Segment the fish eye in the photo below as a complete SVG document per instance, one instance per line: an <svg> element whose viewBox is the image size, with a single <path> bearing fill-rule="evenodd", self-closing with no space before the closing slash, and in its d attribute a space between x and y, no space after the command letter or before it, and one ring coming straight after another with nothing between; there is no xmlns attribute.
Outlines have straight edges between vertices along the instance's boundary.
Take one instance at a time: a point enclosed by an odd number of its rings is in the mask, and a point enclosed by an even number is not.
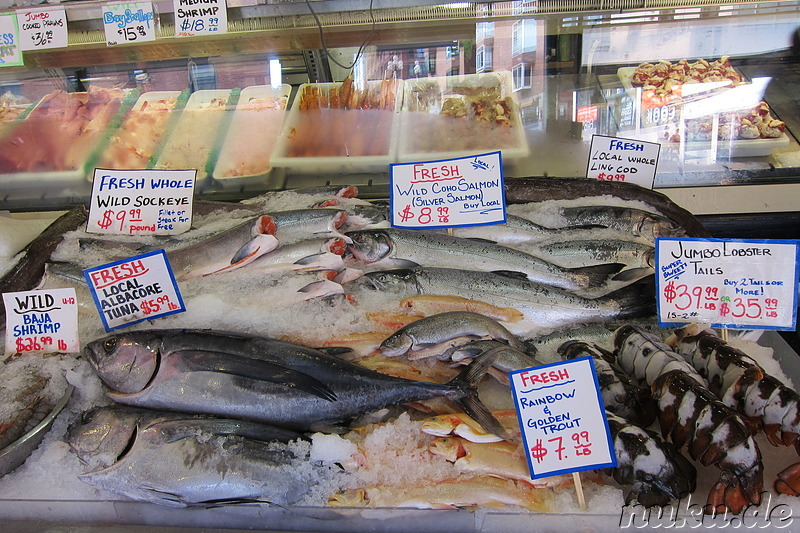
<svg viewBox="0 0 800 533"><path fill-rule="evenodd" d="M111 337L106 339L103 343L103 347L104 349L107 353L111 353L116 347L118 342L116 337Z"/></svg>

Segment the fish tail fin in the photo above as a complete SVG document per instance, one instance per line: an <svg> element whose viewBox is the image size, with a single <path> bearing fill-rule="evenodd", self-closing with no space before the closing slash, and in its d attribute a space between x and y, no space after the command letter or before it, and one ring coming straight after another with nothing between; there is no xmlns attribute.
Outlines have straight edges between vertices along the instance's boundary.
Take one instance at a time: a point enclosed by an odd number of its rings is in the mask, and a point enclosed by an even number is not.
<svg viewBox="0 0 800 533"><path fill-rule="evenodd" d="M495 348L484 353L476 358L458 375L446 384L458 390L461 394L456 397L449 397L484 429L507 441L512 439L511 435L493 415L489 409L482 403L478 396L476 387L478 383L485 375L495 361L499 351Z"/></svg>
<svg viewBox="0 0 800 533"><path fill-rule="evenodd" d="M615 281L620 281L625 282L634 281L643 277L653 272L653 268L647 267L633 267L622 271L613 276L611 279Z"/></svg>
<svg viewBox="0 0 800 533"><path fill-rule="evenodd" d="M582 280L581 285L585 287L595 287L604 285L610 278L622 270L626 265L619 263L609 263L605 264L594 265L583 267L572 268L567 269Z"/></svg>
<svg viewBox="0 0 800 533"><path fill-rule="evenodd" d="M616 319L625 319L651 315L655 313L655 275L650 275L631 284L610 293L598 299L598 301L605 300L612 302L618 306L618 311L615 316Z"/></svg>

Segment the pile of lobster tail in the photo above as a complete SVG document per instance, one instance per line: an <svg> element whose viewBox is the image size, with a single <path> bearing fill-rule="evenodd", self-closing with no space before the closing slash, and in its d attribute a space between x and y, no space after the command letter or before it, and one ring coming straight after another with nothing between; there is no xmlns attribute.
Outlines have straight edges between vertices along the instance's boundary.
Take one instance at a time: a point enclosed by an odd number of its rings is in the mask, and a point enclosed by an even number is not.
<svg viewBox="0 0 800 533"><path fill-rule="evenodd" d="M670 500L684 498L696 489L696 469L672 444L663 441L653 432L633 424L626 420L607 411L606 414L618 462L618 466L610 470L614 480L623 485L630 485L630 489L626 497L626 505L635 500L646 507L667 505Z"/></svg>
<svg viewBox="0 0 800 533"><path fill-rule="evenodd" d="M659 409L659 420L663 436L669 438L678 449L687 448L690 456L705 466L715 466L721 470L720 478L711 489L704 510L708 514L728 511L737 515L750 504L760 504L763 487L763 466L760 453L746 421L708 389L702 376L658 337L638 327L627 325L618 329L615 334L615 352L617 362L622 369L636 379L650 386Z"/></svg>
<svg viewBox="0 0 800 533"><path fill-rule="evenodd" d="M701 325L692 324L679 329L667 340L679 353L708 379L711 390L718 394L724 403L747 418L751 425L756 428L763 427L765 435L772 445L794 446L800 454L800 396L792 389L773 376L766 374L756 361L740 350L731 346L712 331ZM774 485L776 492L796 496L800 495L800 463L795 463L779 473Z"/></svg>

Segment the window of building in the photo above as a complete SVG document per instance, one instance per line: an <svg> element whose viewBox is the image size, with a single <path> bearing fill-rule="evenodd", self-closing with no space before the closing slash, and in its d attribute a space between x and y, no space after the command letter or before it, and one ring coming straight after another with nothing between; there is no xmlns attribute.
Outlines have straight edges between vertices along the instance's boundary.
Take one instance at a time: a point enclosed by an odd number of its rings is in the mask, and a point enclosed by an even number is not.
<svg viewBox="0 0 800 533"><path fill-rule="evenodd" d="M530 64L526 63L517 63L512 69L512 90L517 91L524 89L531 88L531 74L532 70Z"/></svg>
<svg viewBox="0 0 800 533"><path fill-rule="evenodd" d="M491 71L492 65L492 48L484 45L476 47L476 72L482 72Z"/></svg>

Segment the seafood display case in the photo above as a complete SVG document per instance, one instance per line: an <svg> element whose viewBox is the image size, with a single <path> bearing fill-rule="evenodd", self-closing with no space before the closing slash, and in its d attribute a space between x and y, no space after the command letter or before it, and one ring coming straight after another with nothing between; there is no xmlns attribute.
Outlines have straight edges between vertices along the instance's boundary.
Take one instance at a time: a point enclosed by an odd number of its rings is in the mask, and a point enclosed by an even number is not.
<svg viewBox="0 0 800 533"><path fill-rule="evenodd" d="M671 514L645 517L644 506L677 511L684 527L737 525L728 515L705 518L704 503L724 505L743 524L788 525L800 515L797 438L800 335L795 332L667 330L653 320L653 255L656 236L800 239L800 0L740 3L534 2L446 3L394 0L380 6L349 0L297 1L227 0L227 33L177 38L172 3L157 0L155 41L106 46L99 1L66 2L69 46L23 53L24 65L0 68L0 270L0 292L75 287L82 353L6 357L0 366L0 517L14 529L61 522L90 527L188 527L309 531L563 531L616 531L624 523L679 528ZM581 510L571 475L531 481L508 385L509 371L584 355L595 359L620 467L581 473L589 509ZM500 151L509 216L504 225L418 232L388 227L386 201L392 164L453 158ZM195 211L190 231L164 240L122 234L101 241L84 229L94 169L196 169ZM166 250L187 310L109 333L99 317L82 271L159 247ZM618 177L585 181L594 134L661 144L653 190L640 189Z"/></svg>

